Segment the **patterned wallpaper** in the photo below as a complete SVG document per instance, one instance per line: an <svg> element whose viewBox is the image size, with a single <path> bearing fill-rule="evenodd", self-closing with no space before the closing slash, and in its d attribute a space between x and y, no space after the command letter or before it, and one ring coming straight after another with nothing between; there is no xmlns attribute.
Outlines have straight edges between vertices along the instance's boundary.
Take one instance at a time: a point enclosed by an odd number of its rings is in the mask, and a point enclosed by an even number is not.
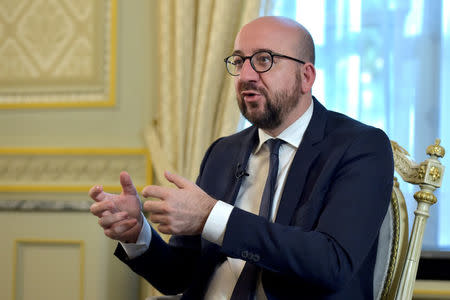
<svg viewBox="0 0 450 300"><path fill-rule="evenodd" d="M115 50L115 34L116 4L114 0L0 0L0 107L6 108L11 107L32 106L30 107L49 106L110 105L114 103Z"/></svg>

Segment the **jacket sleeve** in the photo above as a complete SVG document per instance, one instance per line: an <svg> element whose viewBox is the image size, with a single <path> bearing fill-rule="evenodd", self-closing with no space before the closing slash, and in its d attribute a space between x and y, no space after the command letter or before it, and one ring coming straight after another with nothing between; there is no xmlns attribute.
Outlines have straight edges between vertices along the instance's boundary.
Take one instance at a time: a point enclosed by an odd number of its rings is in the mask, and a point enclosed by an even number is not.
<svg viewBox="0 0 450 300"><path fill-rule="evenodd" d="M183 245L171 245L165 242L152 227L152 238L149 249L143 254L133 259L129 259L126 253L119 243L114 254L124 263L130 267L133 271L144 278L163 294L167 294L174 295L183 292L189 285L193 277L192 275L194 271L200 255L198 248L200 241L199 236L187 237L183 239Z"/></svg>

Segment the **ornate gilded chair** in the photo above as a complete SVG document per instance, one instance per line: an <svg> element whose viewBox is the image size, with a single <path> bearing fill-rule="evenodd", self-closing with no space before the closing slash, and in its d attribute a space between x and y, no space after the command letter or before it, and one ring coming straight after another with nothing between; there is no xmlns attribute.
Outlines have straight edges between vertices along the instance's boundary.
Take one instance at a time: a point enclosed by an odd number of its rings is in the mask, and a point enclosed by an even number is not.
<svg viewBox="0 0 450 300"><path fill-rule="evenodd" d="M408 232L408 218L406 202L395 177L390 207L381 228L378 244L378 251L374 277L374 299L389 300L393 299L400 300L408 300L412 298L415 280L421 251L424 232L430 206L438 202L432 191L441 186L444 168L437 158L442 158L445 154L445 149L439 145L441 140L437 139L435 144L428 147L426 152L430 157L422 163L418 164L411 160L407 151L401 147L396 142L390 141L393 150L395 169L404 181L419 186L420 190L415 193L414 197L418 204L414 212L415 216L410 238Z"/></svg>

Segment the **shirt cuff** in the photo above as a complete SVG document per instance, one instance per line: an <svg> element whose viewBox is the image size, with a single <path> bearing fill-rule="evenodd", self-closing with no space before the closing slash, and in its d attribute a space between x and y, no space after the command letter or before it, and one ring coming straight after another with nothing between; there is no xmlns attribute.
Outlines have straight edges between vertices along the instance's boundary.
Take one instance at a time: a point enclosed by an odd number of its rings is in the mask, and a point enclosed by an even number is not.
<svg viewBox="0 0 450 300"><path fill-rule="evenodd" d="M231 205L222 201L217 201L217 202L211 211L207 219L203 229L202 236L205 239L220 246L222 245L227 223L231 213L234 206Z"/></svg>
<svg viewBox="0 0 450 300"><path fill-rule="evenodd" d="M124 250L129 258L132 259L137 257L141 255L147 251L149 247L152 235L149 223L148 222L144 215L142 214L143 219L143 223L140 234L139 233L138 240L134 243L126 243L120 242Z"/></svg>

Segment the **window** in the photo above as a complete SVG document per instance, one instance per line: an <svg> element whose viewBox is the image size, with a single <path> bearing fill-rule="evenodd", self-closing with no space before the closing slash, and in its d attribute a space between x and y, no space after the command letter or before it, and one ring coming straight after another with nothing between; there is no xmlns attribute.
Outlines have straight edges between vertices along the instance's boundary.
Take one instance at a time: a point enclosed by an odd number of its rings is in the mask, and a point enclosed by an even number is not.
<svg viewBox="0 0 450 300"><path fill-rule="evenodd" d="M391 139L396 141L405 148L416 161L421 161L427 158L425 150L438 136L449 153L450 147L450 1L400 0L320 0L274 1L265 0L262 6L262 14L286 16L297 20L310 30L316 45L316 59L317 77L312 93L330 110L339 111L363 122L383 129ZM436 193L439 202L430 208L432 216L428 221L423 244L425 249L436 250L450 247L450 219L447 215L450 211L450 172L448 169L442 186ZM399 180L410 208L417 206L412 196L415 191L410 184L404 184ZM448 166L449 154L441 162ZM410 227L414 214L410 214Z"/></svg>

